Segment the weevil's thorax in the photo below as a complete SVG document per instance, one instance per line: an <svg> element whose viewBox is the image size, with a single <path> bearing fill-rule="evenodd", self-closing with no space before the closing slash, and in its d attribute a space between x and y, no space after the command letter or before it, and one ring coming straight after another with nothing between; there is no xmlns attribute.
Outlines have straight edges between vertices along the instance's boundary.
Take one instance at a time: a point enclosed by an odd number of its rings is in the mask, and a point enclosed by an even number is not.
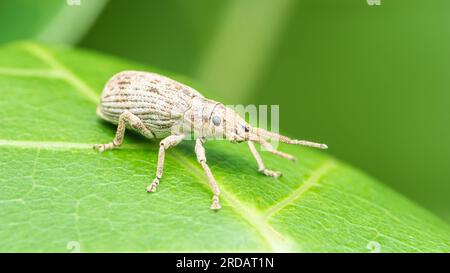
<svg viewBox="0 0 450 273"><path fill-rule="evenodd" d="M205 97L194 97L192 100L192 107L185 112L180 133L189 134L194 138L200 137L210 139L223 139L235 142L240 142L248 139L245 131L245 127L249 128L249 126L234 110L216 101L204 98Z"/></svg>
<svg viewBox="0 0 450 273"><path fill-rule="evenodd" d="M191 135L193 139L200 137L206 137L206 134L204 134L204 126L209 120L211 114L215 106L220 103L204 98L205 97L193 96L190 103L190 108L184 113L183 118L179 124L178 128L174 128L175 133L182 133L186 135Z"/></svg>

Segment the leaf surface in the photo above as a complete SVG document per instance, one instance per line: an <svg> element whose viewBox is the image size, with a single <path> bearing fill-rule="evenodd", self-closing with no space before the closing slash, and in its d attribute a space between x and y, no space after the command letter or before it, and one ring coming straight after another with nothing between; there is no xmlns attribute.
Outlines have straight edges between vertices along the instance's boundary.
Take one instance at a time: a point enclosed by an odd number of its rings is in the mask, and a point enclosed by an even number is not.
<svg viewBox="0 0 450 273"><path fill-rule="evenodd" d="M212 141L205 143L208 161L222 191L222 209L216 212L209 209L212 194L202 170L196 161L192 142L186 142L167 152L164 176L156 193L148 194L145 189L153 179L156 165L158 143L127 132L122 148L100 154L91 149L93 144L111 142L115 132L115 127L96 118L95 110L98 96L107 80L115 73L127 69L158 71L152 68L96 53L58 47L49 47L32 43L17 43L0 48L0 186L0 251L43 251L68 252L75 242L82 252L154 251L208 251L367 252L376 251L389 252L450 251L450 227L440 219L363 173L321 152L306 148L281 145L280 150L294 154L299 160L297 164L263 153L264 161L269 168L282 171L283 176L278 180L258 174L256 165L245 143L233 145L224 141ZM174 77L190 85L185 78Z"/></svg>

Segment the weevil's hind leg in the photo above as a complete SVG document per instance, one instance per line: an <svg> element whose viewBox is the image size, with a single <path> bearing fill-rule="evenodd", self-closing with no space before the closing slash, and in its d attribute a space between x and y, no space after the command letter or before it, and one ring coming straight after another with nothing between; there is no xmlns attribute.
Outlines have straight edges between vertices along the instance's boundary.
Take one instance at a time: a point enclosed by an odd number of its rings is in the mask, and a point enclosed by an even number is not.
<svg viewBox="0 0 450 273"><path fill-rule="evenodd" d="M266 168L261 157L252 141L248 141L248 145L252 154L257 162L258 166L258 171L266 175L266 176L270 176L276 178L277 178L281 176L281 172L277 171L274 171L267 169Z"/></svg>
<svg viewBox="0 0 450 273"><path fill-rule="evenodd" d="M155 192L157 187L159 184L163 174L163 170L165 155L165 150L169 149L171 147L175 146L181 142L184 139L185 135L181 134L182 135L171 135L167 137L160 141L160 146L159 150L157 167L156 176L151 185L147 187L147 191L150 192Z"/></svg>
<svg viewBox="0 0 450 273"><path fill-rule="evenodd" d="M220 191L218 186L209 167L206 162L206 159L205 150L203 146L203 142L200 138L196 140L195 151L198 162L200 163L204 170L207 176L210 185L213 191L214 195L212 201L211 209L212 209L216 210L221 208L221 206L219 200Z"/></svg>
<svg viewBox="0 0 450 273"><path fill-rule="evenodd" d="M97 144L92 147L100 152L118 147L122 144L127 123L131 127L136 130L141 134L145 136L154 137L153 133L149 130L137 116L133 115L130 111L126 110L120 115L116 132L116 134L112 142L104 144Z"/></svg>

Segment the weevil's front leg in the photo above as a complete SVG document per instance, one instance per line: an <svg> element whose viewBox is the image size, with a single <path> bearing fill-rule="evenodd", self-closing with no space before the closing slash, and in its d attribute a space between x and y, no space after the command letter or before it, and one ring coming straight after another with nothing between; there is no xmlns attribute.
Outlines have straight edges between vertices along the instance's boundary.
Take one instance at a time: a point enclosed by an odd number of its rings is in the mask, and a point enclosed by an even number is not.
<svg viewBox="0 0 450 273"><path fill-rule="evenodd" d="M156 173L156 177L153 181L150 186L147 187L147 191L150 192L155 192L157 187L159 184L163 174L163 170L165 155L165 150L169 149L169 148L177 145L178 144L184 139L185 135L181 134L182 135L171 135L167 137L160 141L160 145L158 157L157 169Z"/></svg>
<svg viewBox="0 0 450 273"><path fill-rule="evenodd" d="M260 155L256 149L256 148L253 142L252 141L248 141L248 145L252 154L257 162L258 166L258 171L266 175L266 176L270 176L276 178L278 178L280 175L281 177L281 172L277 171L273 171L268 169L267 170Z"/></svg>
<svg viewBox="0 0 450 273"><path fill-rule="evenodd" d="M281 157L284 158L288 159L295 162L297 159L293 156L287 153L282 152L275 149L271 144L264 140L260 140L261 145L269 152L276 155Z"/></svg>
<svg viewBox="0 0 450 273"><path fill-rule="evenodd" d="M196 140L195 151L197 158L198 162L200 163L204 170L207 176L210 185L213 191L214 195L212 201L211 209L215 209L216 210L221 208L221 206L219 200L220 191L218 186L209 167L206 162L206 157L202 139L200 139L200 138Z"/></svg>
<svg viewBox="0 0 450 273"><path fill-rule="evenodd" d="M118 147L123 143L124 135L127 123L131 127L136 130L140 133L145 136L154 137L153 133L149 130L137 116L133 115L130 111L126 110L120 115L116 132L116 134L112 142L104 144L98 144L94 145L94 149L96 149L100 152Z"/></svg>

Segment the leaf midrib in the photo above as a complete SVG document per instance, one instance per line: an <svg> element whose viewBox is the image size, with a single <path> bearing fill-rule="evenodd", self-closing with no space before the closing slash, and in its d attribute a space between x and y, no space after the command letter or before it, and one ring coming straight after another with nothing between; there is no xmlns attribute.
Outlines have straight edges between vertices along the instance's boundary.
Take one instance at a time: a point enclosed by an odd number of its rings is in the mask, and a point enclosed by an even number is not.
<svg viewBox="0 0 450 273"><path fill-rule="evenodd" d="M291 250L301 251L301 246L290 238L278 232L269 222L272 216L299 198L312 187L317 184L323 176L337 165L332 159L327 159L319 165L303 183L289 195L279 202L263 211L259 210L247 203L240 201L233 192L221 185L222 198L231 205L232 209L250 225L254 228L265 241L271 251L282 252L287 252ZM96 104L98 101L98 95L88 84L81 79L62 63L55 58L51 53L35 44L25 43L22 45L25 50L51 67L51 69L44 69L12 68L6 67L0 68L0 74L5 74L14 76L54 78L64 80L70 84L89 101ZM9 146L21 148L53 149L92 149L92 144L86 143L47 141L29 141L7 140L0 140L0 146ZM201 181L203 186L207 187L207 181L199 167L191 163L186 156L173 149L169 154L178 162L193 171L193 174ZM145 146L141 144L124 144L120 149L145 149Z"/></svg>

